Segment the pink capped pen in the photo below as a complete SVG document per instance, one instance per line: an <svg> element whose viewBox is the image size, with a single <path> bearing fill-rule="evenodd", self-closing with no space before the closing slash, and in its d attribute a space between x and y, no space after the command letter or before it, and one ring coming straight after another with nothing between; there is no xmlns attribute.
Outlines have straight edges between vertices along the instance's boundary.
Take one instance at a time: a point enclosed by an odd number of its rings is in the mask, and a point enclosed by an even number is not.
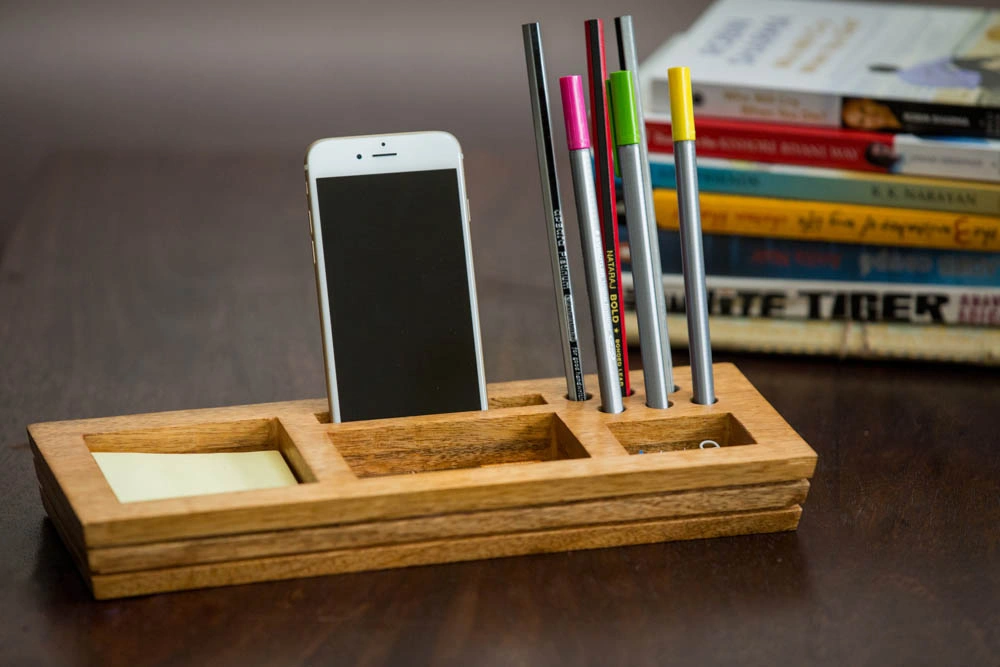
<svg viewBox="0 0 1000 667"><path fill-rule="evenodd" d="M619 355L625 351L616 348L615 323L614 318L620 318L620 314L612 311L605 266L600 219L590 155L590 136L581 76L575 75L560 78L560 86L580 234L595 342L602 411L609 413L621 413L623 408L618 362Z"/></svg>

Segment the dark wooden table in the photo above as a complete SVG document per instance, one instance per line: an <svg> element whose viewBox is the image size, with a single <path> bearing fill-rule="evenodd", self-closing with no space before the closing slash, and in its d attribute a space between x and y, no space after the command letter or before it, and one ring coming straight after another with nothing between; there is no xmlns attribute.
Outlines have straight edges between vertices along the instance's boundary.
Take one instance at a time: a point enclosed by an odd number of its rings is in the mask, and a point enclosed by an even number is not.
<svg viewBox="0 0 1000 667"><path fill-rule="evenodd" d="M717 354L717 359L734 361L820 455L799 532L547 555L260 584L98 603L92 600L40 504L24 428L37 421L322 396L322 361L298 155L223 156L83 153L58 155L46 163L25 195L25 212L6 240L0 267L0 649L2 664L481 664L998 665L1000 656L1000 374L983 368ZM529 152L510 158L466 150L488 380L557 376L561 368L538 195L518 191L536 169Z"/></svg>

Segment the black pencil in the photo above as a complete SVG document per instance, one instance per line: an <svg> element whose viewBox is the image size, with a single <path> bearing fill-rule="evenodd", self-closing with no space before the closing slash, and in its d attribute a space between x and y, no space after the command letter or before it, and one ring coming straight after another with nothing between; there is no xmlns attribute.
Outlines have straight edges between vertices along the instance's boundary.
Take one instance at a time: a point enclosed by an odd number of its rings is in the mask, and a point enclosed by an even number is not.
<svg viewBox="0 0 1000 667"><path fill-rule="evenodd" d="M549 101L539 23L529 23L522 26L526 62L544 209L547 220L547 228L553 277L562 343L567 389L567 396L570 400L585 401L586 397L578 338L569 266L549 110Z"/></svg>

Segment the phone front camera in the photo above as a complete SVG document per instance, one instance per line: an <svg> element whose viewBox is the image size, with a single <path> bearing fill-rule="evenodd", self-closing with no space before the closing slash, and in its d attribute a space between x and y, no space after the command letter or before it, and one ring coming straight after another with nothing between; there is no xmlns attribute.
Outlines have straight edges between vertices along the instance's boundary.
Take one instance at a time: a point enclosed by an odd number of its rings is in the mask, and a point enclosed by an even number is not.
<svg viewBox="0 0 1000 667"><path fill-rule="evenodd" d="M356 156L358 160L362 159L362 154L357 154Z"/></svg>
<svg viewBox="0 0 1000 667"><path fill-rule="evenodd" d="M386 146L386 143L385 142L381 142L381 146L384 147Z"/></svg>

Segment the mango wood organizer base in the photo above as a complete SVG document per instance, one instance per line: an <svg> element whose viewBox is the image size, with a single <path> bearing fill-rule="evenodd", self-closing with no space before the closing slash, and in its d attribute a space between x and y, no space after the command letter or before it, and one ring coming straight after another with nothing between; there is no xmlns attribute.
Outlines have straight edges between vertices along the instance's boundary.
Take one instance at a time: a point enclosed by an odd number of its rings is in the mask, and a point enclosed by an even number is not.
<svg viewBox="0 0 1000 667"><path fill-rule="evenodd" d="M37 424L28 427L44 507L97 599L251 582L528 554L796 529L817 456L732 364L715 365L718 402L710 407L692 404L690 369L675 368L676 391L668 411L645 407L641 371L631 374L635 393L620 416L600 413L597 398L581 403L567 402L563 378L491 384L489 411L330 424L324 399ZM91 452L199 453L279 450L299 483L294 486L126 503L119 502ZM714 440L720 447L698 448L703 440Z"/></svg>

